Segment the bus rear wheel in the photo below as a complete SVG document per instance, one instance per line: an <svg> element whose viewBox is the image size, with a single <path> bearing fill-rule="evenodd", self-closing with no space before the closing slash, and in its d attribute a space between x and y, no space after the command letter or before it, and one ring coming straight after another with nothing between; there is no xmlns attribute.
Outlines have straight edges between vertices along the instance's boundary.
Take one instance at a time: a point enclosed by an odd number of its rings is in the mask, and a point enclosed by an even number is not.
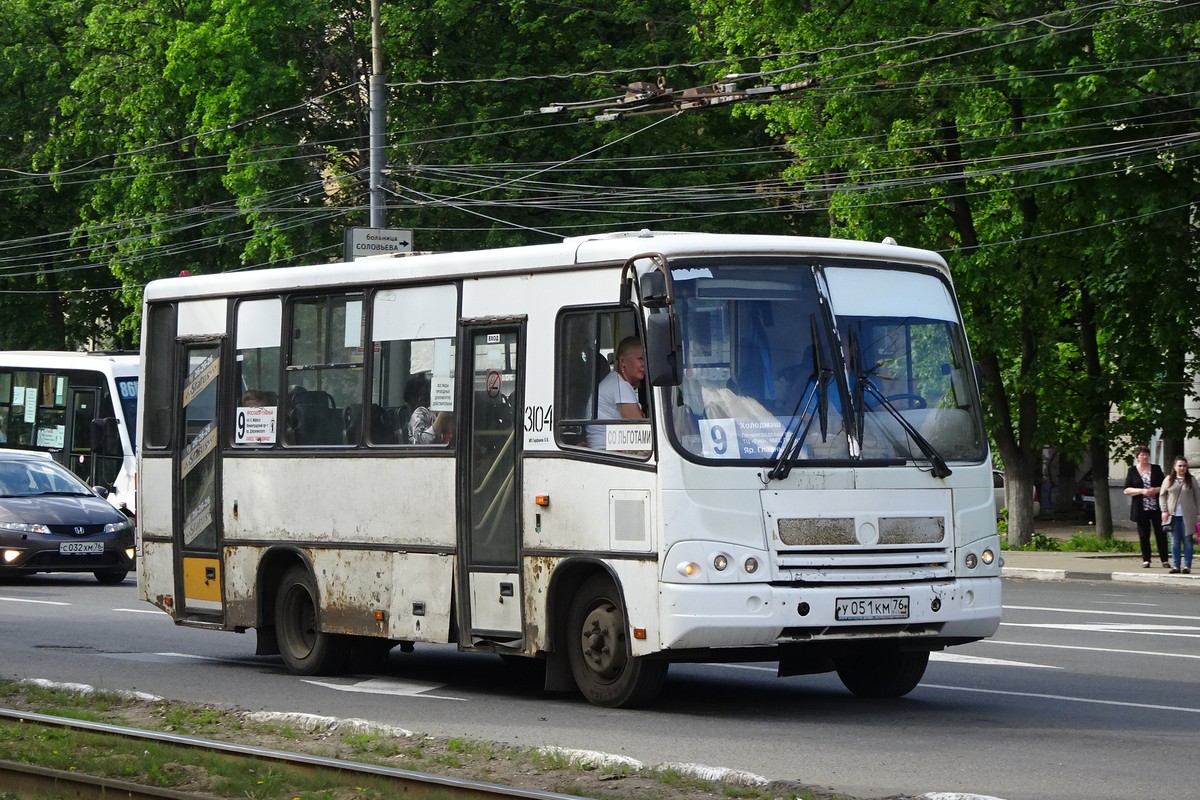
<svg viewBox="0 0 1200 800"><path fill-rule="evenodd" d="M279 650L285 665L295 675L328 675L337 673L345 666L348 649L344 637L319 631L317 625L317 594L314 580L306 568L295 566L286 572L278 590L275 607L276 616L275 621Z"/></svg>
<svg viewBox="0 0 1200 800"><path fill-rule="evenodd" d="M836 662L836 671L846 688L857 696L872 698L896 698L906 695L918 685L924 674L929 658L929 651L903 652L896 650L878 650L872 649L854 656L840 659Z"/></svg>
<svg viewBox="0 0 1200 800"><path fill-rule="evenodd" d="M597 706L624 708L640 706L652 701L660 691L667 673L667 662L631 657L629 653L627 622L619 592L611 581L600 575L587 580L572 600L568 616L567 655L574 681L586 699Z"/></svg>

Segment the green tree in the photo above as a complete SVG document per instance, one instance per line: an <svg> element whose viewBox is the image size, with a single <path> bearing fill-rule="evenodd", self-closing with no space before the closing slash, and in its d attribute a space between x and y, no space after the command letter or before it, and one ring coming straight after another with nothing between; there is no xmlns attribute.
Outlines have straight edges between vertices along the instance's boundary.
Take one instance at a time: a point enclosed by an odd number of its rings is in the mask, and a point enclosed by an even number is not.
<svg viewBox="0 0 1200 800"><path fill-rule="evenodd" d="M1149 251L1156 290L1183 282L1194 262L1185 196L1196 197L1195 175L1184 163L1195 154L1196 140L1183 137L1191 116L1178 97L1194 96L1195 71L1187 54L1197 34L1191 9L1154 3L1123 3L1082 7L1015 2L988 5L894 0L875 3L697 0L705 36L721 40L733 57L786 53L764 64L818 77L821 87L797 100L754 109L772 128L786 132L798 159L789 173L801 191L824 197L832 231L868 238L889 235L948 253L980 366L992 435L1008 475L1011 542L1025 543L1033 530L1026 502L1039 476L1043 444L1084 441L1093 459L1097 486L1106 486L1110 409L1135 404L1161 412L1153 380L1182 342L1179 330L1121 331L1132 305L1152 299L1133 282L1146 276ZM1169 290L1171 306L1195 318L1196 292ZM1112 534L1105 493L1099 532ZM1147 243L1144 234L1178 226L1175 233ZM1131 368L1117 380L1117 364Z"/></svg>
<svg viewBox="0 0 1200 800"><path fill-rule="evenodd" d="M36 153L46 144L57 104L71 77L60 54L67 43L66 27L79 11L79 3L60 0L1 0L0 5L0 73L7 77L0 84L0 203L0 290L0 349L57 349L81 347L96 335L94 320L123 313L110 276L105 270L89 269L64 248L78 202L78 193L69 185L56 192L47 176L37 174ZM100 344L119 344L102 338Z"/></svg>
<svg viewBox="0 0 1200 800"><path fill-rule="evenodd" d="M704 47L693 39L689 3L628 0L602 4L567 4L522 0L488 3L459 0L430 0L384 7L386 62L391 85L389 205L392 225L417 229L421 248L462 249L544 241L548 235L573 235L621 227L681 227L706 230L787 230L796 223L797 214L749 215L741 212L764 207L761 193L739 200L719 187L757 182L766 188L777 179L780 165L767 161L752 163L740 152L773 145L777 140L758 123L719 112L673 117L645 115L608 123L596 123L588 112L539 115L542 106L623 96L629 83L644 81L677 89L708 83L710 69L677 65L704 57Z"/></svg>

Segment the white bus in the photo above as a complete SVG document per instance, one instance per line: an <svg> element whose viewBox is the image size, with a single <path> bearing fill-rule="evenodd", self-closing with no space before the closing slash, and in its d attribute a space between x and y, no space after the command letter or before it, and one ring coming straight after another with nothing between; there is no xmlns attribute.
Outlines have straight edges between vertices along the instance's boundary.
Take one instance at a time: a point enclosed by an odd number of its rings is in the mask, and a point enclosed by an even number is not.
<svg viewBox="0 0 1200 800"><path fill-rule="evenodd" d="M140 357L135 353L44 351L0 351L0 447L47 452L91 486L102 487L113 505L133 517L135 511L136 421Z"/></svg>
<svg viewBox="0 0 1200 800"><path fill-rule="evenodd" d="M258 653L275 654L296 674L329 674L344 668L348 653L425 642L544 661L548 691L577 689L598 706L635 706L654 698L672 661L775 661L782 676L835 671L856 695L900 697L919 684L931 651L993 635L1000 619L999 555L989 454L974 372L947 266L935 253L888 244L787 237L640 232L568 239L551 245L400 257L155 281L144 292L139 594L186 626L257 633ZM597 388L613 370L613 354L629 335L644 343L646 373L627 419L599 419Z"/></svg>

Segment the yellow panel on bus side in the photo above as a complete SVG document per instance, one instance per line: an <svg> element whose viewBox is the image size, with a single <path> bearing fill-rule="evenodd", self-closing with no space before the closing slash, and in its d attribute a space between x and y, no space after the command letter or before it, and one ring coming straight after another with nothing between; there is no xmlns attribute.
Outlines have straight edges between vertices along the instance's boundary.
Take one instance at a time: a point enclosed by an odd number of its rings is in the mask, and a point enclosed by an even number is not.
<svg viewBox="0 0 1200 800"><path fill-rule="evenodd" d="M217 611L221 610L221 577L219 560L211 557L185 557L183 559L183 572L184 606L185 610Z"/></svg>

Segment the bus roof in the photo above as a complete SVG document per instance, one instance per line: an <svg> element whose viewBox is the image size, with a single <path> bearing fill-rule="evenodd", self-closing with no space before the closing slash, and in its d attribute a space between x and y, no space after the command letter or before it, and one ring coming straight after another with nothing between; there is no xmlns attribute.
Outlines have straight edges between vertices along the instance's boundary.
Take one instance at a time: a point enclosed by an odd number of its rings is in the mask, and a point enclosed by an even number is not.
<svg viewBox="0 0 1200 800"><path fill-rule="evenodd" d="M97 370L110 373L117 376L137 376L141 357L136 352L76 351L26 350L24 351L0 351L0 367L39 369L62 369Z"/></svg>
<svg viewBox="0 0 1200 800"><path fill-rule="evenodd" d="M717 255L798 255L851 258L920 264L948 272L944 259L931 251L892 244L812 237L671 232L641 230L567 238L557 243L472 251L371 256L354 261L162 279L148 284L144 296L147 302L287 290L307 286L344 286L402 281L476 277L490 274L583 268L622 262L633 256L645 253L661 253L669 257Z"/></svg>

